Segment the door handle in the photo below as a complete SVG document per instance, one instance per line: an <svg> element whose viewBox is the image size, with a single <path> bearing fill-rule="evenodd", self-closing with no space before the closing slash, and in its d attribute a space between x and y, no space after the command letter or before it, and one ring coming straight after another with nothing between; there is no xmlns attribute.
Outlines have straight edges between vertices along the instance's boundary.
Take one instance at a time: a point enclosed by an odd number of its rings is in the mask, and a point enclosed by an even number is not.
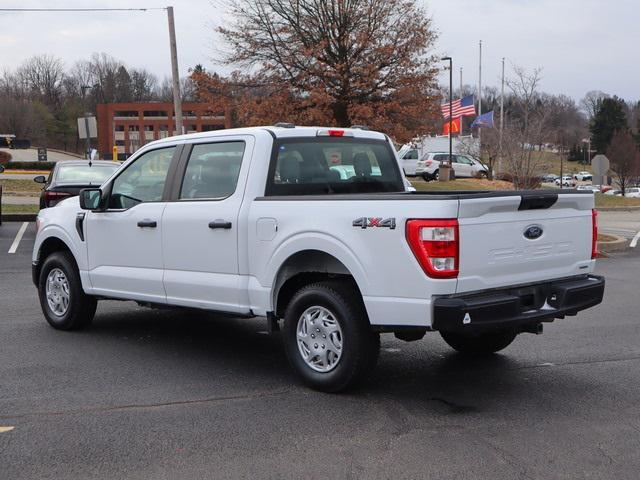
<svg viewBox="0 0 640 480"><path fill-rule="evenodd" d="M152 220L144 219L145 220L138 221L137 226L143 228L156 228L157 226L157 222Z"/></svg>
<svg viewBox="0 0 640 480"><path fill-rule="evenodd" d="M208 223L208 225L210 229L231 229L232 227L232 223L227 221L221 220L216 220Z"/></svg>

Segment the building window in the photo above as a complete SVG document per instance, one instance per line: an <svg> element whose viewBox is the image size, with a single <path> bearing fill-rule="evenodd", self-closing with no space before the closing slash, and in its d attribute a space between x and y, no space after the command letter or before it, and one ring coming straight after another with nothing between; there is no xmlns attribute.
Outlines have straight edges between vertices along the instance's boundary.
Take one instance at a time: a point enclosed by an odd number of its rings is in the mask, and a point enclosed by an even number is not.
<svg viewBox="0 0 640 480"><path fill-rule="evenodd" d="M139 116L139 112L134 110L126 110L122 111L115 111L114 114L115 117L137 117Z"/></svg>
<svg viewBox="0 0 640 480"><path fill-rule="evenodd" d="M144 128L145 131L148 132L153 132L154 130L153 125L145 125Z"/></svg>
<svg viewBox="0 0 640 480"><path fill-rule="evenodd" d="M115 131L118 132L124 132L125 130L125 129L124 125L116 125L115 127Z"/></svg>
<svg viewBox="0 0 640 480"><path fill-rule="evenodd" d="M144 113L144 117L167 117L168 115L167 111L153 110L146 110L142 113Z"/></svg>

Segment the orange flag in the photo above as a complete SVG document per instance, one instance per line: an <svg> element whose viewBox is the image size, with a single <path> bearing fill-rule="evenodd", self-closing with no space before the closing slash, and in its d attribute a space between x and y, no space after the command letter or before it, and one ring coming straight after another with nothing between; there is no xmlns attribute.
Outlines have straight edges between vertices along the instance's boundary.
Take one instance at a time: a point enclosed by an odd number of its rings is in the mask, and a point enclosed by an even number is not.
<svg viewBox="0 0 640 480"><path fill-rule="evenodd" d="M458 118L454 118L452 122L451 121L452 134L459 133L460 133L461 129L461 117L456 117ZM448 135L449 133L449 123L450 122L446 121L443 126L443 135Z"/></svg>

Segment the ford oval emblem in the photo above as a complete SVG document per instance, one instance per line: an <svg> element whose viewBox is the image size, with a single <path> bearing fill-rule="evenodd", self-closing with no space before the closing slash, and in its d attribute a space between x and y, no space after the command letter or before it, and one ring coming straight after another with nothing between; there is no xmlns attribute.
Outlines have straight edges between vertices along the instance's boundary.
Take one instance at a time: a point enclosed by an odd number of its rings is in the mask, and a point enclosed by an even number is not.
<svg viewBox="0 0 640 480"><path fill-rule="evenodd" d="M532 225L527 227L524 233L525 238L532 240L536 239L542 236L543 232L543 230L541 226L537 225Z"/></svg>

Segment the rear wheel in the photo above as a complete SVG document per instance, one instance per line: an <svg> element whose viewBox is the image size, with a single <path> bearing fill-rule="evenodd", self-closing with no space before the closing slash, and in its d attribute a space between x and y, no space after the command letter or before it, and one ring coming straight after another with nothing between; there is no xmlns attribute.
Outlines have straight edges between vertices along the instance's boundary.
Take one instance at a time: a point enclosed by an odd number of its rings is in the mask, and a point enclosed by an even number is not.
<svg viewBox="0 0 640 480"><path fill-rule="evenodd" d="M82 287L76 264L70 253L66 252L55 252L45 259L40 272L38 293L42 310L47 321L52 327L62 330L72 330L82 328L90 324L94 316L97 305L96 299L85 294Z"/></svg>
<svg viewBox="0 0 640 480"><path fill-rule="evenodd" d="M439 171L437 168L432 174L426 173L428 172L423 173L423 179L426 181L431 181L433 180L438 181L439 179Z"/></svg>
<svg viewBox="0 0 640 480"><path fill-rule="evenodd" d="M465 354L478 356L491 354L502 350L511 344L515 338L517 334L512 332L497 331L499 332L488 332L480 334L463 334L447 332L440 332L441 336L449 346L461 353Z"/></svg>
<svg viewBox="0 0 640 480"><path fill-rule="evenodd" d="M362 302L350 283L339 281L327 281L309 285L298 290L285 310L283 335L287 357L296 374L309 386L314 389L329 392L338 392L356 384L363 380L375 367L380 347L379 334L371 331Z"/></svg>

